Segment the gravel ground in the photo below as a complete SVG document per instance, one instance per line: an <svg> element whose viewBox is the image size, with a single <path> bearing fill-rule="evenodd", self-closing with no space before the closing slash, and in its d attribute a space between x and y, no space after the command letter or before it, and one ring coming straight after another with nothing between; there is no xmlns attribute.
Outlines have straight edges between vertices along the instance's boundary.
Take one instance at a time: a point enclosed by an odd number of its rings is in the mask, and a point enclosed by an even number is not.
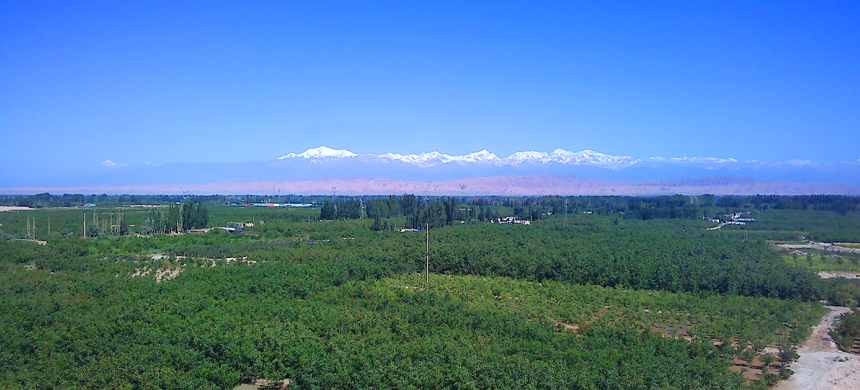
<svg viewBox="0 0 860 390"><path fill-rule="evenodd" d="M855 390L860 389L860 357L839 350L828 334L832 327L834 319L840 315L848 312L849 308L827 306L832 311L825 316L820 324L814 327L811 335L798 351L800 355L800 359L789 367L796 372L789 380L780 382L776 388L778 390L803 390L810 389L833 390Z"/></svg>

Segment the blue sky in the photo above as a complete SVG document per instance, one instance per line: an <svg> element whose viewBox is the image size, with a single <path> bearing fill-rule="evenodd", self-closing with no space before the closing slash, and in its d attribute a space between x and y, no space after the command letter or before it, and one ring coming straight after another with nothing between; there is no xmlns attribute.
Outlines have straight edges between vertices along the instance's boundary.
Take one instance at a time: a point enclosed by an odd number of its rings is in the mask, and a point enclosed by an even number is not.
<svg viewBox="0 0 860 390"><path fill-rule="evenodd" d="M818 163L860 159L860 6L858 2L664 2L485 2L172 2L41 2L1 1L0 14L0 165L37 176L95 167L105 159L128 164L183 162L239 162L264 160L322 145L365 153L440 151L458 155L486 148L502 157L519 150L587 149L637 157L711 156L778 161L806 158Z"/></svg>

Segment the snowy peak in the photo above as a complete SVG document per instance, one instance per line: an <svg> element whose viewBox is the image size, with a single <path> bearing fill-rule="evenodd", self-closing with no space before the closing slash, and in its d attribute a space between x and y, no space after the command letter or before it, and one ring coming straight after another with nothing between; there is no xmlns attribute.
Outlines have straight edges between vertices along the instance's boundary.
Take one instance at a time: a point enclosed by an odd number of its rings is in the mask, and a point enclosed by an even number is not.
<svg viewBox="0 0 860 390"><path fill-rule="evenodd" d="M656 164L715 166L737 164L738 160L732 158L698 157L669 158L653 157L643 160L627 156L614 156L587 149L578 152L574 152L559 148L551 152L529 151L516 152L505 158L501 158L485 149L480 151L462 155L450 155L436 151L413 154L386 153L378 155L374 154L365 154L361 155L345 150L338 150L320 146L298 154L292 152L278 159L305 159L318 164L333 162L348 158L363 157L365 161L377 160L386 163L403 163L423 168L454 163L462 165L477 164L496 167L532 165L542 166L547 165L566 165L598 167L618 171L638 164L652 166Z"/></svg>
<svg viewBox="0 0 860 390"><path fill-rule="evenodd" d="M122 163L116 163L108 159L100 163L100 165L101 165L108 168L115 168L128 166L126 164Z"/></svg>
<svg viewBox="0 0 860 390"><path fill-rule="evenodd" d="M504 159L505 162L509 165L517 166L526 163L538 163L545 164L551 161L548 153L543 152L531 151L526 151L524 152L516 152Z"/></svg>
<svg viewBox="0 0 860 390"><path fill-rule="evenodd" d="M378 156L380 159L391 161L399 161L419 166L425 168L448 163L485 163L498 164L501 160L494 154L485 150L480 151L461 156L453 156L435 151L427 153L413 154L404 155L392 153L388 153Z"/></svg>
<svg viewBox="0 0 860 390"><path fill-rule="evenodd" d="M515 153L503 160L509 165L516 166L529 163L534 164L556 164L579 165L587 165L601 167L609 169L618 170L628 167L635 164L640 161L628 156L614 156L601 153L590 150L585 150L578 152L572 152L559 148L550 153L531 151Z"/></svg>
<svg viewBox="0 0 860 390"><path fill-rule="evenodd" d="M478 152L474 152L463 156L455 157L456 161L466 163L492 163L496 164L502 161L494 153L490 153L485 149Z"/></svg>
<svg viewBox="0 0 860 390"><path fill-rule="evenodd" d="M546 157L553 163L576 165L588 165L601 167L614 170L620 170L636 164L640 161L629 156L614 156L590 150L585 150L578 152L571 152L560 148L555 150Z"/></svg>
<svg viewBox="0 0 860 390"><path fill-rule="evenodd" d="M377 157L387 162L396 161L402 162L418 166L424 168L435 166L435 165L448 163L454 161L454 157L434 151L432 152L426 152L418 154L410 154L404 155L393 153L388 153L378 156Z"/></svg>
<svg viewBox="0 0 860 390"><path fill-rule="evenodd" d="M347 150L336 150L323 146L316 148L311 148L300 154L291 153L277 159L303 158L310 160L314 160L314 162L324 162L333 161L348 157L354 157L358 155Z"/></svg>
<svg viewBox="0 0 860 390"><path fill-rule="evenodd" d="M386 153L379 155L370 154L359 155L346 150L337 150L322 146L298 154L292 153L282 156L279 160L299 158L309 160L315 163L327 163L347 158L361 156L386 162L400 162L424 168L450 163L467 164L484 164L501 167L506 166L517 166L527 164L547 165L552 164L588 165L617 170L625 168L639 161L627 156L613 156L589 150L578 152L572 152L561 149L557 149L550 153L533 151L517 152L503 159L485 149L480 151L458 156L454 156L436 151L413 154Z"/></svg>
<svg viewBox="0 0 860 390"><path fill-rule="evenodd" d="M668 159L663 157L658 156L649 158L649 161L656 162L670 162L680 164L687 163L691 164L700 163L712 163L716 164L737 163L738 160L731 158L702 157L681 157L683 158L676 157ZM747 162L756 162L754 159Z"/></svg>

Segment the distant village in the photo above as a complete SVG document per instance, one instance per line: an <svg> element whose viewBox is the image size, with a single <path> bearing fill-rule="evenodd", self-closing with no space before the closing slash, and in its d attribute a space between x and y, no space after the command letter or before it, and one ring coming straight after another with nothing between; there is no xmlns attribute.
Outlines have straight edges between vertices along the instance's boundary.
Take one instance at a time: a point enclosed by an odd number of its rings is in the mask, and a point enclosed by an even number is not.
<svg viewBox="0 0 860 390"><path fill-rule="evenodd" d="M758 221L755 218L745 217L751 213L748 211L741 212L737 212L728 214L725 214L722 216L710 219L710 221L716 223L720 223L728 225L744 225L750 222L754 222Z"/></svg>
<svg viewBox="0 0 860 390"><path fill-rule="evenodd" d="M721 228L727 225L744 225L748 223L755 222L757 221L757 219L749 217L750 211L745 211L741 212L738 212L726 214L718 217L707 219L711 222L719 224L706 230L716 230Z"/></svg>

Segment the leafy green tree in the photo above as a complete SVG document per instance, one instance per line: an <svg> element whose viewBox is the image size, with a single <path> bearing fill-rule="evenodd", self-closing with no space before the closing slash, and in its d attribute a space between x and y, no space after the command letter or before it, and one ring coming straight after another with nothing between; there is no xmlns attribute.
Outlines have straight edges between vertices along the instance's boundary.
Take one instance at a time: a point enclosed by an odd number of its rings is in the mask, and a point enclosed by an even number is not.
<svg viewBox="0 0 860 390"><path fill-rule="evenodd" d="M797 347L793 345L787 343L779 344L778 353L778 357L783 366L787 366L794 362L798 360L800 356L797 351Z"/></svg>
<svg viewBox="0 0 860 390"><path fill-rule="evenodd" d="M764 363L763 373L767 373L768 370L770 366L776 359L777 358L773 355L768 353L769 354L764 354L760 356L760 360Z"/></svg>
<svg viewBox="0 0 860 390"><path fill-rule="evenodd" d="M180 206L175 204L171 204L168 208L167 218L165 222L165 228L166 232L178 231L181 225L180 226L181 215L180 210Z"/></svg>
<svg viewBox="0 0 860 390"><path fill-rule="evenodd" d="M334 203L330 200L326 200L321 208L320 213L319 220L333 220L337 219L337 212L335 208Z"/></svg>
<svg viewBox="0 0 860 390"><path fill-rule="evenodd" d="M740 353L740 357L745 361L746 361L748 368L752 363L755 358L756 354L754 350L751 348L746 348Z"/></svg>
<svg viewBox="0 0 860 390"><path fill-rule="evenodd" d="M847 351L855 344L855 340L860 339L860 310L855 309L854 312L844 315L839 318L838 325L834 330L830 332L830 336L834 339L840 349Z"/></svg>
<svg viewBox="0 0 860 390"><path fill-rule="evenodd" d="M125 214L118 214L119 222L119 235L124 236L129 234L129 225L128 220Z"/></svg>
<svg viewBox="0 0 860 390"><path fill-rule="evenodd" d="M370 228L371 230L376 231L380 231L384 229L384 226L379 217L378 216L374 218L374 221Z"/></svg>
<svg viewBox="0 0 860 390"><path fill-rule="evenodd" d="M194 224L194 228L204 228L208 226L209 218L209 211L207 207L202 203L198 203L195 211Z"/></svg>
<svg viewBox="0 0 860 390"><path fill-rule="evenodd" d="M190 201L182 204L180 212L181 214L181 226L183 231L187 231L193 228L197 224L196 218L197 214L195 213L195 209L194 204Z"/></svg>

